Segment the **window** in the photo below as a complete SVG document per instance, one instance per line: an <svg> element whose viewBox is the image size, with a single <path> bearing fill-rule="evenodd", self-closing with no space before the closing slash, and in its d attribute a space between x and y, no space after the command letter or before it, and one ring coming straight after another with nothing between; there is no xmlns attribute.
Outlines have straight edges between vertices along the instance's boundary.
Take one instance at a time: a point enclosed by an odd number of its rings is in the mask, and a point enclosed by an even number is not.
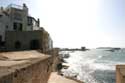
<svg viewBox="0 0 125 83"><path fill-rule="evenodd" d="M0 34L0 46L1 48L2 40L2 36Z"/></svg>
<svg viewBox="0 0 125 83"><path fill-rule="evenodd" d="M8 25L6 25L6 29L8 29Z"/></svg>
<svg viewBox="0 0 125 83"><path fill-rule="evenodd" d="M13 29L16 30L17 28L17 26L15 22L13 25Z"/></svg>
<svg viewBox="0 0 125 83"><path fill-rule="evenodd" d="M33 25L33 22L31 17L28 17L28 25Z"/></svg>
<svg viewBox="0 0 125 83"><path fill-rule="evenodd" d="M22 31L22 23L14 23L13 25L13 29L17 31Z"/></svg>
<svg viewBox="0 0 125 83"><path fill-rule="evenodd" d="M4 46L4 42L2 40L2 36L0 34L0 47Z"/></svg>
<svg viewBox="0 0 125 83"><path fill-rule="evenodd" d="M22 24L20 22L19 26L19 30L22 31Z"/></svg>
<svg viewBox="0 0 125 83"><path fill-rule="evenodd" d="M0 34L0 42L2 42L2 36Z"/></svg>

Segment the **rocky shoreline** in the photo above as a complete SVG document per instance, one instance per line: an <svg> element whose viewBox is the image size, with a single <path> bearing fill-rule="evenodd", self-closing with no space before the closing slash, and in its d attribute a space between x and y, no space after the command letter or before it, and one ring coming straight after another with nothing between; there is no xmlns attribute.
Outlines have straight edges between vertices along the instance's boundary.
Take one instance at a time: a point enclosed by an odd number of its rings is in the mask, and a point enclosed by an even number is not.
<svg viewBox="0 0 125 83"><path fill-rule="evenodd" d="M65 78L73 80L79 83L85 83L81 81L76 79L76 76L71 77L69 76L65 76L62 74L64 73L60 70L65 69L67 69L71 66L64 63L68 63L63 59L68 58L71 56L67 53L65 54L59 54L59 57L60 61L59 59L60 63L57 67L58 67L58 75L60 75L65 77Z"/></svg>

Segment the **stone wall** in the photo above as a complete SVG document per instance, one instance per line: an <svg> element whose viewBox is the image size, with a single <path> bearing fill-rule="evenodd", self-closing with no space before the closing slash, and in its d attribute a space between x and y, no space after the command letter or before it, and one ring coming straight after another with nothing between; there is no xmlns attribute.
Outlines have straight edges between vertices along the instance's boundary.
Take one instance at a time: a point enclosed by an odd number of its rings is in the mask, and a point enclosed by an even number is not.
<svg viewBox="0 0 125 83"><path fill-rule="evenodd" d="M53 57L52 56L53 60L52 71L54 72L58 72L58 67L57 67L60 63L61 65L61 61L59 57L59 48L54 48L50 51L49 52L48 54L52 55Z"/></svg>
<svg viewBox="0 0 125 83"><path fill-rule="evenodd" d="M24 32L20 31L7 31L6 34L6 39L5 37L6 41L6 49L9 50L27 50L31 49L32 41L37 40L39 45L38 49L39 48L42 49L42 31L22 31ZM15 47L16 43L16 42L20 42L20 45L18 49Z"/></svg>
<svg viewBox="0 0 125 83"><path fill-rule="evenodd" d="M116 83L125 83L125 65L116 65Z"/></svg>
<svg viewBox="0 0 125 83"><path fill-rule="evenodd" d="M7 71L12 71L8 73L6 72L7 75L0 76L0 83L47 83L49 77L52 69L52 57L49 57L43 60L39 60L33 61L33 64L28 65L24 65L21 67L17 67L17 66L14 68L15 67L11 68L10 66L10 70Z"/></svg>
<svg viewBox="0 0 125 83"><path fill-rule="evenodd" d="M49 33L46 32L48 31L42 30L37 30L35 31L6 31L5 46L6 47L5 51L12 51L27 50L32 50L41 49L41 52L47 54L47 52L53 48L52 45L54 44L50 42L53 40L51 39ZM18 45L16 48L17 43Z"/></svg>

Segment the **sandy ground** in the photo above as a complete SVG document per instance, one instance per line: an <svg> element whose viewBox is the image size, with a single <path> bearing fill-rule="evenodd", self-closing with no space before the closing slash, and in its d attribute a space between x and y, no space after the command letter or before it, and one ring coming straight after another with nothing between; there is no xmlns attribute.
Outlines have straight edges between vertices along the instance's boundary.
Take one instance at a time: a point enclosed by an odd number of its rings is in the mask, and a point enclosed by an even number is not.
<svg viewBox="0 0 125 83"><path fill-rule="evenodd" d="M64 77L57 74L57 72L53 72L53 74L52 72L48 81L48 83L79 83L73 80L68 79Z"/></svg>

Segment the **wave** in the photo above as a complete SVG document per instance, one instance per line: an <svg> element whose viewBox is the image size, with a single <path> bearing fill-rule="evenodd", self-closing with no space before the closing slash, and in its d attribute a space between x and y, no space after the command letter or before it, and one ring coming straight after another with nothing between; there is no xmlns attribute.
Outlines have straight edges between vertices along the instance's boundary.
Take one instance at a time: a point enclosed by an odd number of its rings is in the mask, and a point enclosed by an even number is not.
<svg viewBox="0 0 125 83"><path fill-rule="evenodd" d="M102 50L90 50L92 51L81 52L77 51L77 52L70 53L72 52L66 52L71 56L68 58L64 58L65 61L66 59L67 64L71 66L67 69L62 69L62 74L63 72L64 76L67 76L72 77L85 82L86 83L115 83L115 65L120 64L124 64L125 62L121 59L124 59L121 57L124 57L125 51L117 52L119 53L114 53ZM64 52L63 52L64 54L66 53Z"/></svg>

